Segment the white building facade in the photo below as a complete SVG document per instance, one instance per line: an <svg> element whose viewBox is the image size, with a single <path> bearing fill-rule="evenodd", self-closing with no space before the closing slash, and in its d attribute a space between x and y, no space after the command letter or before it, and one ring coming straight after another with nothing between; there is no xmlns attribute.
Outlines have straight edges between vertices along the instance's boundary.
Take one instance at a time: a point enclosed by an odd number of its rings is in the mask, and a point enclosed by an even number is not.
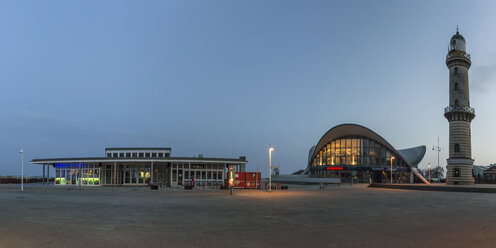
<svg viewBox="0 0 496 248"><path fill-rule="evenodd" d="M50 174L50 167L55 168L55 178L53 183L58 186L68 185L81 186L145 186L151 184L170 187L181 187L185 185L208 186L219 187L225 184L226 168L234 165L237 171L244 171L247 162L246 157L232 158L205 158L201 155L197 157L171 157L171 148L105 148L105 157L68 158L34 159L30 163L43 165L43 175L45 179L45 170L48 179Z"/></svg>

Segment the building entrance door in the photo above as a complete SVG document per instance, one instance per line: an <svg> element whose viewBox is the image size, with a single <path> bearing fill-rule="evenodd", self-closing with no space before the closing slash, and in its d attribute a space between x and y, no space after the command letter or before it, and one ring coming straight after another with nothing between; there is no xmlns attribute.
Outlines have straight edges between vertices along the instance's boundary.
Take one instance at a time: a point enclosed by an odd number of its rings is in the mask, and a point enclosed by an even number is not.
<svg viewBox="0 0 496 248"><path fill-rule="evenodd" d="M172 187L176 187L180 185L182 185L183 174L183 170L181 169L172 169L171 180L171 185Z"/></svg>
<svg viewBox="0 0 496 248"><path fill-rule="evenodd" d="M382 171L373 171L372 176L372 182L375 183L380 183L384 182L382 180L383 176Z"/></svg>
<svg viewBox="0 0 496 248"><path fill-rule="evenodd" d="M183 182L182 184L183 180L183 171L184 170L180 169L178 171L178 177L177 184L181 186L182 186Z"/></svg>

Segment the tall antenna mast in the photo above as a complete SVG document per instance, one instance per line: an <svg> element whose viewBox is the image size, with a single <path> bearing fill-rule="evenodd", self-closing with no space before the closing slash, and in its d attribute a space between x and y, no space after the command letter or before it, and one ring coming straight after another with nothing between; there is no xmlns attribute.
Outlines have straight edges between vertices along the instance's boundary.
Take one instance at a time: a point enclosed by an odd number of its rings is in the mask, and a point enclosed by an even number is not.
<svg viewBox="0 0 496 248"><path fill-rule="evenodd" d="M432 148L433 152L434 150L437 151L437 158L438 162L437 164L438 168L440 166L439 161L439 155L442 149L444 149L444 148L439 146L439 136L437 139L437 146L433 146Z"/></svg>

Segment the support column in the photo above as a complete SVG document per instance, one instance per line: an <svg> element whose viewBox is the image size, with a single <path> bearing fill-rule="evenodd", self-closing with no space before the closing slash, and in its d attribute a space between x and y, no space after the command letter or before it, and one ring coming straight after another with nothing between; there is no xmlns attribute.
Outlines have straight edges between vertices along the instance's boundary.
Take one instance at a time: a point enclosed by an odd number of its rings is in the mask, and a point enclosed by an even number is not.
<svg viewBox="0 0 496 248"><path fill-rule="evenodd" d="M47 167L47 187L49 185L50 175L50 163ZM55 184L55 179L54 182Z"/></svg>
<svg viewBox="0 0 496 248"><path fill-rule="evenodd" d="M116 162L115 160L113 165L114 169L113 181L113 185L115 188L117 178L116 167Z"/></svg>
<svg viewBox="0 0 496 248"><path fill-rule="evenodd" d="M183 173L182 178L182 186L184 187L185 174L186 168L185 169L185 164L182 164L182 175Z"/></svg>
<svg viewBox="0 0 496 248"><path fill-rule="evenodd" d="M45 184L45 164L43 164L43 177L42 182L44 186Z"/></svg>
<svg viewBox="0 0 496 248"><path fill-rule="evenodd" d="M153 178L154 174L154 164L152 160L151 165L151 171L150 175L151 179L150 178L150 183L153 184L154 180L154 176Z"/></svg>
<svg viewBox="0 0 496 248"><path fill-rule="evenodd" d="M225 178L227 171L226 173L227 163L224 164L224 169L222 175L222 181L225 182Z"/></svg>
<svg viewBox="0 0 496 248"><path fill-rule="evenodd" d="M173 166L174 165L170 164L170 185L172 189L173 183L172 178L173 170Z"/></svg>

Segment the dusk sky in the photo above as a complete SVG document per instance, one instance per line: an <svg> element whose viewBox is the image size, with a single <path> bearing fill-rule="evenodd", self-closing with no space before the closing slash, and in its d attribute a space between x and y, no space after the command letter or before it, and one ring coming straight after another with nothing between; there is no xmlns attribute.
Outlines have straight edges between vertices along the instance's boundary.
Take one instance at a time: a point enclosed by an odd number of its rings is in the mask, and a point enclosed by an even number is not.
<svg viewBox="0 0 496 248"><path fill-rule="evenodd" d="M495 142L496 56L496 1L156 1L1 1L0 10L0 175L20 175L20 149L24 147L26 175L42 175L41 166L27 163L34 158L104 156L104 147L172 147L172 156L238 157L247 156L247 171L259 169L267 176L269 143L274 145L273 162L284 174L306 168L308 151L329 128L342 123L361 124L377 132L398 149L426 145L428 150L419 168L426 168L428 163L437 164L437 154L431 149L439 137L442 148L448 146L448 121L442 116L448 103L448 70L445 64L448 44L458 25L467 42L467 51L473 57L469 74L471 105L477 112L472 124L472 153L476 165L488 165L496 162ZM446 148L440 155L441 166L445 166L448 153Z"/></svg>

